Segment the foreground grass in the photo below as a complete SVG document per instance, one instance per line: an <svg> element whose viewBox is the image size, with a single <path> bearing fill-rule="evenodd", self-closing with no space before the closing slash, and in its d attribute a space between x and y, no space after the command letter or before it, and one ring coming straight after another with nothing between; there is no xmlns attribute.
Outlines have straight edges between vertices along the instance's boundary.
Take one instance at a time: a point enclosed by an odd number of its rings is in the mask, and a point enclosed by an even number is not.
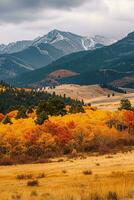
<svg viewBox="0 0 134 200"><path fill-rule="evenodd" d="M109 156L96 156L88 157L84 159L79 158L75 159L71 159L65 158L59 160L55 160L51 163L43 164L19 165L13 166L4 166L0 167L0 200L103 200L119 200L117 199L125 200L134 199L134 152L130 152L125 154L120 154Z"/></svg>

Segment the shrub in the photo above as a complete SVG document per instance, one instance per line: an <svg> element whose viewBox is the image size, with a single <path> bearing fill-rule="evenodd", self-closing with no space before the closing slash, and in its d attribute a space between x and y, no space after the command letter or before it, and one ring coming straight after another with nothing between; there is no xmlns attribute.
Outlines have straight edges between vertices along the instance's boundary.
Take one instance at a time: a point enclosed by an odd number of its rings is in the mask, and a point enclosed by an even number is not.
<svg viewBox="0 0 134 200"><path fill-rule="evenodd" d="M27 182L27 186L32 186L30 187L36 186L40 185L39 184L38 180L31 180Z"/></svg>
<svg viewBox="0 0 134 200"><path fill-rule="evenodd" d="M33 177L33 175L31 174L19 174L21 175L17 175L16 178L17 179L21 180L22 179L32 179Z"/></svg>
<svg viewBox="0 0 134 200"><path fill-rule="evenodd" d="M16 200L20 200L21 199L21 195L19 194L13 194L11 197L11 199Z"/></svg>
<svg viewBox="0 0 134 200"><path fill-rule="evenodd" d="M4 165L2 166L6 165L4 166L9 165L13 165L14 164L14 160L12 158L8 156L4 156L4 157L0 159L0 165Z"/></svg>
<svg viewBox="0 0 134 200"><path fill-rule="evenodd" d="M101 154L110 153L111 149L112 151L114 147L115 148L117 144L117 139L115 137L104 135L98 135L96 134L92 140L90 142L89 147L88 147L90 151L95 151L100 153Z"/></svg>
<svg viewBox="0 0 134 200"><path fill-rule="evenodd" d="M92 194L91 196L91 200L103 200L103 198L102 198L97 194Z"/></svg>
<svg viewBox="0 0 134 200"><path fill-rule="evenodd" d="M107 196L107 200L118 200L119 199L117 193L115 192L109 192Z"/></svg>
<svg viewBox="0 0 134 200"><path fill-rule="evenodd" d="M62 174L63 172L64 174L68 172L66 170L62 170Z"/></svg>
<svg viewBox="0 0 134 200"><path fill-rule="evenodd" d="M82 172L84 173L82 174L87 175L92 175L92 171L90 170L86 170Z"/></svg>
<svg viewBox="0 0 134 200"><path fill-rule="evenodd" d="M38 196L37 192L36 191L32 191L30 196Z"/></svg>

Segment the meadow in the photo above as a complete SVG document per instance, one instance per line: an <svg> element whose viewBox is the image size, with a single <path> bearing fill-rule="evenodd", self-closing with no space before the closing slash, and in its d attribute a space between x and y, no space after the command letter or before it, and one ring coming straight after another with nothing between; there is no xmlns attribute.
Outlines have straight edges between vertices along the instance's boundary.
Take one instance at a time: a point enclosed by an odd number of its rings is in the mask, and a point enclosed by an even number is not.
<svg viewBox="0 0 134 200"><path fill-rule="evenodd" d="M21 165L7 166L8 167L2 166L0 168L0 199L3 200L55 200L110 200L129 200L134 198L134 153L132 150L131 152L106 155L100 156L94 155L85 155L81 157L73 158L63 157L56 159L52 159L50 163L40 164Z"/></svg>

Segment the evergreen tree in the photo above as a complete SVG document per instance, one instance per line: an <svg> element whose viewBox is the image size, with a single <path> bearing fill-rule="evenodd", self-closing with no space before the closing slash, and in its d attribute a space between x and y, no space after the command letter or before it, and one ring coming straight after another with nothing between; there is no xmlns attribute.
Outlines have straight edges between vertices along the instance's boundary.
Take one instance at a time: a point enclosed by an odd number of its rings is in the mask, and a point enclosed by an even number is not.
<svg viewBox="0 0 134 200"><path fill-rule="evenodd" d="M35 121L36 124L41 125L48 119L48 116L46 112L44 111L43 111L37 115L37 119Z"/></svg>
<svg viewBox="0 0 134 200"><path fill-rule="evenodd" d="M47 103L47 111L49 115L56 115L54 116L58 115L62 115L62 116L66 114L66 111L65 106L66 108L65 102L61 99L63 98L57 97L53 98L49 98L48 102Z"/></svg>
<svg viewBox="0 0 134 200"><path fill-rule="evenodd" d="M73 103L70 108L69 111L69 113L74 113L72 114L79 113L84 113L85 111L82 105L77 103Z"/></svg>
<svg viewBox="0 0 134 200"><path fill-rule="evenodd" d="M16 119L25 118L27 118L27 108L25 106L21 106L18 111L17 114Z"/></svg>
<svg viewBox="0 0 134 200"><path fill-rule="evenodd" d="M38 115L42 112L47 110L47 102L43 100L44 101L40 101L37 107L36 114Z"/></svg>
<svg viewBox="0 0 134 200"><path fill-rule="evenodd" d="M30 106L27 111L27 113L33 113L34 109L33 111L33 106Z"/></svg>
<svg viewBox="0 0 134 200"><path fill-rule="evenodd" d="M2 123L6 125L7 124L12 124L12 122L10 118L8 117L10 116L6 116L3 120Z"/></svg>

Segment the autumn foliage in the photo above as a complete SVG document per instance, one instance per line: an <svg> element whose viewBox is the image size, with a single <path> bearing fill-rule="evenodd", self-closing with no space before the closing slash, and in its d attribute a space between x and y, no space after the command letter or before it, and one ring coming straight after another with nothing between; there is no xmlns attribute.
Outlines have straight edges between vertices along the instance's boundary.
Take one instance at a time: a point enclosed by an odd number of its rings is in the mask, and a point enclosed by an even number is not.
<svg viewBox="0 0 134 200"><path fill-rule="evenodd" d="M58 156L65 154L70 154L75 151L76 153L83 152L94 152L94 151L102 153L110 152L110 151L123 145L134 145L134 137L131 130L134 130L134 111L115 111L115 112L96 110L93 109L89 106L84 107L85 113L68 114L64 116L49 116L49 119L45 121L42 125L35 124L36 115L35 112L28 114L27 118L16 119L16 111L10 112L8 116L11 118L12 124L9 123L5 124L1 123L5 116L2 114L0 114L0 164L24 163L31 162L51 157Z"/></svg>

